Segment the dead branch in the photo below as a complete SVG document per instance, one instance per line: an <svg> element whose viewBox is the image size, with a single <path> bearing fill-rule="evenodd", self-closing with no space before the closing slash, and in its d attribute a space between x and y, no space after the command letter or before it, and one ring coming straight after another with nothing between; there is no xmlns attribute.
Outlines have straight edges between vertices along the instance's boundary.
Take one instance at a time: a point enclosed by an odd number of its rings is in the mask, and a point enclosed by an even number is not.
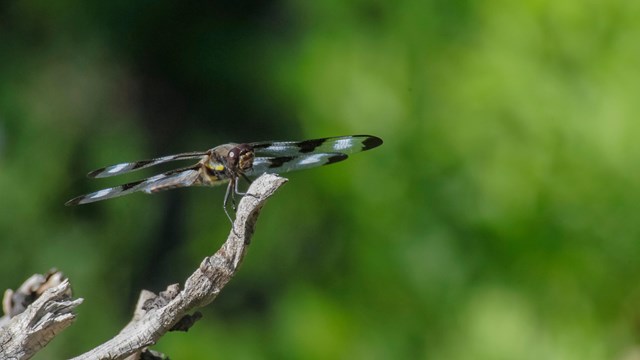
<svg viewBox="0 0 640 360"><path fill-rule="evenodd" d="M248 195L243 197L239 204L235 222L227 240L215 254L204 259L197 270L187 279L182 290L178 284L171 285L157 295L147 290L142 290L131 321L112 339L74 359L161 359L163 355L148 349L168 331L186 331L202 316L199 312L189 313L212 302L237 271L253 235L257 219L266 200L288 180L275 175L265 174L255 180L248 190ZM76 316L73 311L84 299L72 300L69 282L57 270L44 275L33 275L17 291L6 290L3 302L4 315L0 320L0 359L28 359L45 346L56 335L71 324Z"/></svg>
<svg viewBox="0 0 640 360"><path fill-rule="evenodd" d="M275 175L265 174L255 180L248 190L248 195L243 197L239 205L233 229L230 233L227 240L215 254L204 259L197 270L187 279L181 291L178 284L168 286L166 290L156 295L149 291L142 290L132 320L112 339L74 359L127 359L156 358L160 355L146 350L168 331L177 330L186 331L201 315L197 312L191 316L189 313L212 302L236 272L244 256L253 234L256 222L260 212L266 201L287 179Z"/></svg>
<svg viewBox="0 0 640 360"><path fill-rule="evenodd" d="M80 298L73 301L69 282L64 277L61 273L53 270L44 275L37 274L31 277L15 291L7 290L3 299L3 310L5 314L0 320L0 359L28 359L45 346L59 333L74 322L76 316L74 310L84 300Z"/></svg>

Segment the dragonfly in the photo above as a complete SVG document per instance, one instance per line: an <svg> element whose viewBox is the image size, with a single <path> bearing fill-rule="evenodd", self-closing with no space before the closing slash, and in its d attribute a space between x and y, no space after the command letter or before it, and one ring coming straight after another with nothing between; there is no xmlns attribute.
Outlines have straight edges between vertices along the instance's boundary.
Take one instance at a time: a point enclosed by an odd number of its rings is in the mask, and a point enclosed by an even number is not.
<svg viewBox="0 0 640 360"><path fill-rule="evenodd" d="M101 168L88 173L88 178L101 178L119 175L173 161L195 159L200 159L196 164L162 173L148 178L78 196L65 203L67 206L91 203L139 192L150 194L170 189L194 186L215 186L228 183L222 207L233 225L233 221L228 209L229 200L235 213L236 208L235 195L244 196L248 194L239 190L239 182L241 178L251 183L250 177L256 177L265 173L272 173L276 174L312 168L344 161L351 154L376 148L383 143L382 139L369 135L351 135L299 141L265 141L249 143L232 143L224 144L202 152L190 152L160 157L153 159L122 163Z"/></svg>

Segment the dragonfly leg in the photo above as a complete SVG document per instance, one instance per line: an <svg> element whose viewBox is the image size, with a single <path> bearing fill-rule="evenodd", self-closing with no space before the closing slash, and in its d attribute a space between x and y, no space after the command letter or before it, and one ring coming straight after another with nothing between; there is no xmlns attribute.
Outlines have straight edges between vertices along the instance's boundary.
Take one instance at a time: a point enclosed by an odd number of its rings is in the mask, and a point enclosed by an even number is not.
<svg viewBox="0 0 640 360"><path fill-rule="evenodd" d="M256 195L248 193L249 192L241 192L237 189L239 189L239 177L236 177L235 180L235 184L234 188L235 194L242 196L244 196L248 195L255 198L259 198ZM245 176L247 175L242 174L243 178L251 184L251 181Z"/></svg>
<svg viewBox="0 0 640 360"><path fill-rule="evenodd" d="M233 200L232 189L233 185L233 181L229 181L231 182L228 184L223 203L223 208L225 212L225 213L232 224L233 226L233 220L228 211L227 206L230 195ZM235 212L235 208L234 206L234 210Z"/></svg>
<svg viewBox="0 0 640 360"><path fill-rule="evenodd" d="M230 196L232 200L232 204L234 212L235 212L235 206L234 191L236 190L231 187L235 187L235 183L232 179L228 184L223 203L223 208L230 222L231 222L232 228L233 233L237 236L239 236L235 229L234 222L231 216L228 211L227 206L229 198Z"/></svg>

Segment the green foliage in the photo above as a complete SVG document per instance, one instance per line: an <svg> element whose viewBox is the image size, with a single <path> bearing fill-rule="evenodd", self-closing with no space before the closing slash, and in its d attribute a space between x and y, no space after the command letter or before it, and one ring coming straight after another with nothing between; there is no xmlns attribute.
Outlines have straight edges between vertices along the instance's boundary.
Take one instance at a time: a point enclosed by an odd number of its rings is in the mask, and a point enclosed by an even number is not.
<svg viewBox="0 0 640 360"><path fill-rule="evenodd" d="M30 1L0 5L0 202L3 209L0 218L0 288L14 287L31 274L56 266L70 276L76 295L85 298L77 323L58 337L39 358L67 358L106 340L126 323L140 288L158 289L181 280L218 246L230 228L221 206L224 189L184 189L150 197L138 195L72 209L61 205L73 196L122 181L82 179L85 172L108 164L212 147L224 142L308 138L369 132L386 140L382 147L329 167L290 175L291 182L265 207L254 242L238 275L188 334L168 334L155 348L176 358L317 359L353 358L538 359L597 359L630 356L637 349L640 284L640 184L640 121L640 66L640 5L632 1L584 2L521 1L475 2L363 0L237 4L151 2L57 3Z"/></svg>

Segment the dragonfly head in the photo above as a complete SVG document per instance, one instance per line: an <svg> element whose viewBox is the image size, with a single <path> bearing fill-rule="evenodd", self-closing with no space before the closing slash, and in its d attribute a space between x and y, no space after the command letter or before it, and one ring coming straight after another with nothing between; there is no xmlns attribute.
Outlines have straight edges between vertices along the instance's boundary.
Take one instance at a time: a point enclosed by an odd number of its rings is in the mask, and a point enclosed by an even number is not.
<svg viewBox="0 0 640 360"><path fill-rule="evenodd" d="M254 157L254 152L253 147L247 144L241 144L234 147L229 151L227 158L227 167L233 171L238 171L243 172L248 170L252 168Z"/></svg>

